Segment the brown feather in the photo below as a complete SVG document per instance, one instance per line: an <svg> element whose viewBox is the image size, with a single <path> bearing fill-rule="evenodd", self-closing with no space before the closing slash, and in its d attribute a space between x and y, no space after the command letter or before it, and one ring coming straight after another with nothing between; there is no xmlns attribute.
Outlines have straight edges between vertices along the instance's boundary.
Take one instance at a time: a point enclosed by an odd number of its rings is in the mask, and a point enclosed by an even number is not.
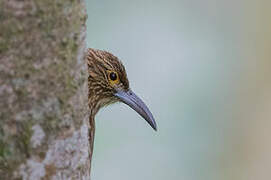
<svg viewBox="0 0 271 180"><path fill-rule="evenodd" d="M129 83L125 69L122 63L117 57L110 53L106 51L98 50L89 48L87 55L88 75L89 73L88 82L88 86L89 92L88 96L89 102L89 106L92 112L96 114L99 109L104 106L113 103L117 101L114 95L115 91L114 87L111 86L108 79L107 71L112 71L117 72L121 83L117 87L128 90L129 88Z"/></svg>

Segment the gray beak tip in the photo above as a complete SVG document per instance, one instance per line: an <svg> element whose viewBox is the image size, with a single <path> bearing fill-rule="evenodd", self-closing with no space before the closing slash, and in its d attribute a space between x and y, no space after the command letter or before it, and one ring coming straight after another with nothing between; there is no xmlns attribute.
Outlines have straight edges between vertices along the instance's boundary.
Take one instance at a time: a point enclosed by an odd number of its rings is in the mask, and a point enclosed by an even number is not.
<svg viewBox="0 0 271 180"><path fill-rule="evenodd" d="M151 123L148 121L147 121L149 124L153 129L153 130L157 132L157 126L155 120L154 122L154 118L151 122Z"/></svg>
<svg viewBox="0 0 271 180"><path fill-rule="evenodd" d="M152 114L148 108L142 100L134 93L130 90L127 91L123 90L118 90L115 96L119 98L120 101L126 104L136 111L137 113L141 115L154 130L157 131L157 126Z"/></svg>

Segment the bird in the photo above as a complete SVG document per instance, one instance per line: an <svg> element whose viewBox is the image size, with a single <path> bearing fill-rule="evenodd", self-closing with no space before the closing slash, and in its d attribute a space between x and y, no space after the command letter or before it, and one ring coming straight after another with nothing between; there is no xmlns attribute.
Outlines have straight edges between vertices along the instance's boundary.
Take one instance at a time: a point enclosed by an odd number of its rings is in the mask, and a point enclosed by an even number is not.
<svg viewBox="0 0 271 180"><path fill-rule="evenodd" d="M95 133L95 116L101 108L106 106L117 102L121 102L129 106L145 119L148 124L157 132L157 126L154 118L148 107L146 105L132 90L129 85L129 83L125 68L119 58L115 56L111 53L107 51L90 48L88 48L86 58L88 68L88 104L90 111L89 121L91 128L89 132L90 150L90 157L92 157L93 149L93 145Z"/></svg>

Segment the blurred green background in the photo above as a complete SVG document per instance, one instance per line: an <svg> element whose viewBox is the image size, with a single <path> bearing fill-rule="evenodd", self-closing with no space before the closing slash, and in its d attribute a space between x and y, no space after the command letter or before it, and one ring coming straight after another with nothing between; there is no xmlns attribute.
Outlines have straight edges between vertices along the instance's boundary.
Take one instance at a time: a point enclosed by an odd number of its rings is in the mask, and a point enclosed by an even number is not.
<svg viewBox="0 0 271 180"><path fill-rule="evenodd" d="M86 1L88 17L87 26L87 46L110 51L121 59L126 68L132 89L143 99L150 108L158 124L158 132L154 132L151 128L140 116L127 106L123 104L116 104L101 110L96 117L96 135L92 174L93 180L136 180L140 179L157 180L174 180L178 179L189 180L263 180L270 179L271 161L271 59L271 1L265 0L166 0L136 0L93 0Z"/></svg>

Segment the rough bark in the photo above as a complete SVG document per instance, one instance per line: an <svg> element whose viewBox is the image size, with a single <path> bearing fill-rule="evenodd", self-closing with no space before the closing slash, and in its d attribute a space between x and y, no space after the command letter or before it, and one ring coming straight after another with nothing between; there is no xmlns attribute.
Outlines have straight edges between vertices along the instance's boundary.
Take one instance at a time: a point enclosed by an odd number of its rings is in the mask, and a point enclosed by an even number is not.
<svg viewBox="0 0 271 180"><path fill-rule="evenodd" d="M0 4L0 175L1 179L23 179L28 180L51 179L89 179L90 173L89 145L88 140L88 123L86 69L84 60L85 44L85 26L86 14L83 0L2 0Z"/></svg>

